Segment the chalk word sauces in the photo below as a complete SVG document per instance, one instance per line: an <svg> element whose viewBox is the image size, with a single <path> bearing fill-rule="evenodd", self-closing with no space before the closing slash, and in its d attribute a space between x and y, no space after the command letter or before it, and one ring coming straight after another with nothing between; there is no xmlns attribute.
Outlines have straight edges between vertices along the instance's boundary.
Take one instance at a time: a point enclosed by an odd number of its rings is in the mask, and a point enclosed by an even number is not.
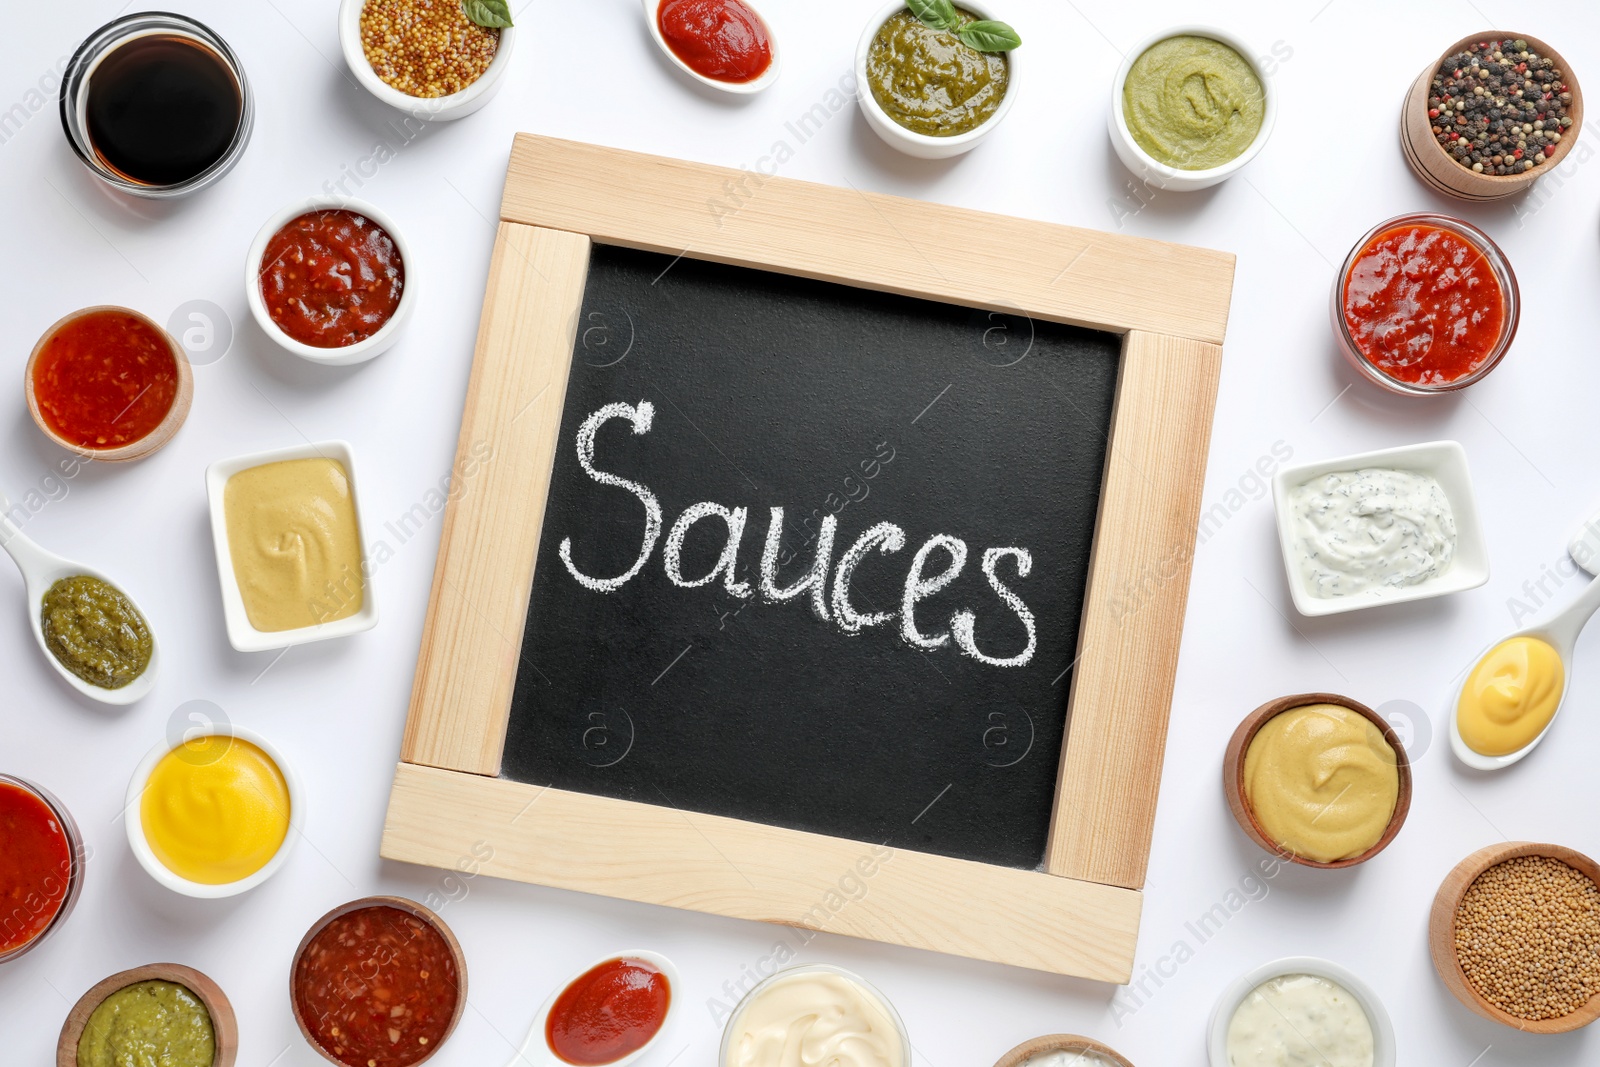
<svg viewBox="0 0 1600 1067"><path fill-rule="evenodd" d="M992 667L1022 667L1030 662L1038 645L1034 614L1001 575L1002 563L1019 578L1026 578L1034 566L1031 553L1024 547L985 548L979 564L995 596L1017 617L1027 633L1025 647L1008 655L987 652L979 648L976 612L962 607L950 616L947 628L925 630L916 615L917 603L952 584L965 568L969 552L966 541L943 533L931 535L915 553L905 578L898 611L861 612L851 598L851 583L856 570L873 551L886 556L903 550L907 544L906 531L891 522L879 522L863 532L832 562L838 532L836 515L826 515L817 534L814 561L807 574L786 586L779 586L778 573L785 509L772 506L755 588L736 577L738 558L748 517L748 509L705 501L683 510L667 532L661 558L667 578L679 588L692 589L721 581L726 594L744 600L758 595L763 602L774 604L807 597L815 615L850 635L898 621L899 635L911 648L932 652L954 642L962 653ZM596 432L611 419L626 419L636 435L650 431L655 407L643 399L638 405L611 402L589 415L576 434L577 456L584 471L599 484L627 490L645 506L645 522L640 550L631 568L619 575L603 578L582 572L574 562L571 537L560 542L559 555L568 572L582 587L604 595L618 591L642 571L651 558L663 531L663 512L657 497L644 485L595 466ZM693 525L714 518L726 529L726 543L715 565L705 575L686 577L682 572L682 548Z"/></svg>

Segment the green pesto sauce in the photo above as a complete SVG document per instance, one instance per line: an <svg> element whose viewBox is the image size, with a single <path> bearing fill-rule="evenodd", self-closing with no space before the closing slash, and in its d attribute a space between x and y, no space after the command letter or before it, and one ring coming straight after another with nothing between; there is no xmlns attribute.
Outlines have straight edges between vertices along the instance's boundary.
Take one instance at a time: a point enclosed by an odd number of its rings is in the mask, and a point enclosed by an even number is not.
<svg viewBox="0 0 1600 1067"><path fill-rule="evenodd" d="M1229 46L1210 38L1181 34L1158 42L1139 56L1128 71L1123 93L1124 119L1135 142L1155 160L1178 169L1205 170L1226 164L1246 151L1262 127L1265 114L1264 89L1250 62Z"/></svg>
<svg viewBox="0 0 1600 1067"><path fill-rule="evenodd" d="M986 53L970 48L952 33L934 29L920 22L908 9L890 17L879 30L869 48L866 65L867 79L874 99L890 118L910 131L931 136L953 136L973 131L995 114L1008 88L1009 64L1004 53ZM978 18L967 10L957 8L964 24Z"/></svg>
<svg viewBox="0 0 1600 1067"><path fill-rule="evenodd" d="M136 983L113 993L91 1013L77 1046L77 1067L211 1067L216 1055L212 1020L203 1003L186 987L170 982L155 980Z"/></svg>
<svg viewBox="0 0 1600 1067"><path fill-rule="evenodd" d="M87 683L107 690L126 686L144 672L149 663L154 643L144 618L122 591L96 578L82 575L56 581L43 597L41 625L47 648L66 669Z"/></svg>

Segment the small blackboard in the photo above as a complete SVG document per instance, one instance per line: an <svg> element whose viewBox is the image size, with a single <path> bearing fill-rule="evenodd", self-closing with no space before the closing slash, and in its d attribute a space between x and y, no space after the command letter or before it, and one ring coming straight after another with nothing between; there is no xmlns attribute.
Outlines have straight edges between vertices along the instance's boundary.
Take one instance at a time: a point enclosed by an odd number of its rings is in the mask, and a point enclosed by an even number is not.
<svg viewBox="0 0 1600 1067"><path fill-rule="evenodd" d="M385 857L526 882L1118 982L1131 979L1233 279L1233 257L1224 253L524 134L512 146L409 711L380 851ZM825 595L814 600L802 583L818 555L827 561ZM783 508L782 536L767 545L771 509Z"/></svg>
<svg viewBox="0 0 1600 1067"><path fill-rule="evenodd" d="M1039 868L1045 853L1112 416L1121 337L1106 333L704 261L599 245L592 250L504 750L501 774L515 780L1020 868ZM789 588L811 572L827 516L837 523L821 619L809 591L776 603L761 594L761 563L773 507L784 509L774 585ZM939 534L964 544L965 562L954 580L914 602L915 633L902 632L907 579L920 549ZM732 594L720 568L731 520L715 511L686 528L677 557L683 583L717 576L691 589L668 578L668 540L684 510L703 503L746 510L733 576L751 595ZM895 613L894 619L850 631L831 602L840 560L863 533L884 522L904 531L899 551L882 552L887 531L858 558L847 601L856 614ZM609 591L590 588L636 567L650 523L641 491L659 504L659 532L634 576ZM954 546L946 540L926 549L922 576L930 585L951 566ZM971 643L992 664L963 651L950 622L963 609L972 613ZM579 438L588 422L594 475L580 461Z"/></svg>

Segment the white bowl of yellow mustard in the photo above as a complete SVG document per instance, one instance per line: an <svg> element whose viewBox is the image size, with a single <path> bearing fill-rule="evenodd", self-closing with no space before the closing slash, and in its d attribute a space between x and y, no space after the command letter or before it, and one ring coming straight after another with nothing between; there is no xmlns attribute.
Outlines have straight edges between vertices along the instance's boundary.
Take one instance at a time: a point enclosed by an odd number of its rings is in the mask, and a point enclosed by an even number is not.
<svg viewBox="0 0 1600 1067"><path fill-rule="evenodd" d="M353 635L373 628L379 621L362 534L352 450L346 441L329 441L255 453L213 463L207 470L206 482L226 627L231 645L238 651L257 652Z"/></svg>
<svg viewBox="0 0 1600 1067"><path fill-rule="evenodd" d="M189 897L216 899L237 895L260 885L284 866L304 822L303 789L283 753L255 731L229 723L212 723L158 743L144 757L130 779L124 811L125 830L135 859L157 883Z"/></svg>

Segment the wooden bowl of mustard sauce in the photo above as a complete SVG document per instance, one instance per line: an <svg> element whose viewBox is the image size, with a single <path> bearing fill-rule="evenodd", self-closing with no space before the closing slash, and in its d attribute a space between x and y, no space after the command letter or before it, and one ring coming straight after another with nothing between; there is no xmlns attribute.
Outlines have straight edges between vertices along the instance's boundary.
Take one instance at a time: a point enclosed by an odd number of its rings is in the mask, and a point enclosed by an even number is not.
<svg viewBox="0 0 1600 1067"><path fill-rule="evenodd" d="M1409 759L1395 729L1375 711L1358 701L1336 694L1316 692L1287 696L1265 703L1246 716L1233 733L1223 760L1223 786L1229 809L1245 834L1262 848L1287 861L1317 869L1342 869L1362 864L1384 850L1401 829L1408 814L1412 795L1412 777ZM1358 716L1371 724L1393 752L1393 770L1396 777L1396 798L1390 818L1372 844L1355 854L1320 860L1276 839L1253 807L1246 773L1250 750L1263 729L1284 713L1326 704ZM1387 758L1377 751L1380 766L1387 766Z"/></svg>

